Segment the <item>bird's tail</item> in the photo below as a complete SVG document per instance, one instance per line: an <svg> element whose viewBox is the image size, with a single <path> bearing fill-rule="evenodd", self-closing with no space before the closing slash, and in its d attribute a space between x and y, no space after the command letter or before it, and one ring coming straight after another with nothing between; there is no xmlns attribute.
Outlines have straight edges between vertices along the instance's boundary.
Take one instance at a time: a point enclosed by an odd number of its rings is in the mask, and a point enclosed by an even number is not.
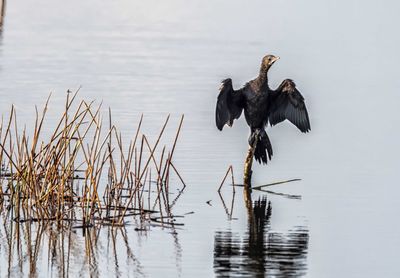
<svg viewBox="0 0 400 278"><path fill-rule="evenodd" d="M255 140L257 137L257 142L254 154L256 161L260 163L267 164L269 158L270 161L273 154L272 146L268 136L265 130L263 129L252 129L249 141L250 146L253 146Z"/></svg>

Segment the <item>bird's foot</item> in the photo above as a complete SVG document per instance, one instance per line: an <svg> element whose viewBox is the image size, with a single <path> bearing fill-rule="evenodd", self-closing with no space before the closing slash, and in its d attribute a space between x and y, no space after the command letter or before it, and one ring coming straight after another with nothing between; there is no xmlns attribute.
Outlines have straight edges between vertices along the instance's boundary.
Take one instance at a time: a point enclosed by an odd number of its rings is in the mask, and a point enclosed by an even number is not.
<svg viewBox="0 0 400 278"><path fill-rule="evenodd" d="M256 139L259 140L261 139L260 132L261 134L261 130L259 129L257 129L253 132L252 132L248 140L249 145L252 147L253 147Z"/></svg>

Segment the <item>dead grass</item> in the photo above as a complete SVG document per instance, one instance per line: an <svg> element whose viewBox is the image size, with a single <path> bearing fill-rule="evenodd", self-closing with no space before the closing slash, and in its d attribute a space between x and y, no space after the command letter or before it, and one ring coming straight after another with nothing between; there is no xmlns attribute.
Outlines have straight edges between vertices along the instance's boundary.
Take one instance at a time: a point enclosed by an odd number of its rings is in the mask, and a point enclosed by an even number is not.
<svg viewBox="0 0 400 278"><path fill-rule="evenodd" d="M41 110L36 109L33 132L29 134L25 128L21 130L18 126L17 115L14 105L7 120L2 120L0 128L0 159L1 163L0 178L0 208L9 210L13 219L18 222L35 221L79 222L81 227L91 227L96 225L119 226L124 225L127 216L135 216L165 225L174 225L171 208L179 198L180 194L170 203L170 179L173 174L182 182L181 193L186 186L181 176L173 163L173 159L184 118L180 120L171 149L161 145L161 140L170 121L169 115L165 120L154 144L150 144L147 136L141 132L143 121L143 115L139 121L135 134L128 144L124 144L122 134L112 122L111 109L108 114L108 125L104 123L100 105L82 100L77 102L77 93L68 93L64 110L53 130L44 134L43 127L49 105L50 96ZM154 212L158 215L153 217Z"/></svg>

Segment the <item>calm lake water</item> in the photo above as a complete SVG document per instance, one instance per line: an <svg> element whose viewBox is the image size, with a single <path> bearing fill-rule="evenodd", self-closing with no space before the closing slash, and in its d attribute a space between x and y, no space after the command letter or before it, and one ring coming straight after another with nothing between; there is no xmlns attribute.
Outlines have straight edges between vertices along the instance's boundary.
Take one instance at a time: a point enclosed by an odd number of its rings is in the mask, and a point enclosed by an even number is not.
<svg viewBox="0 0 400 278"><path fill-rule="evenodd" d="M35 240L23 238L32 248L10 248L9 226L0 215L0 276L57 276L186 277L240 276L247 277L399 277L400 223L397 219L400 211L398 179L400 148L399 112L400 100L398 9L397 1L325 1L315 0L293 1L179 1L106 1L15 0L7 2L3 27L0 36L0 112L7 116L11 105L15 104L20 122L33 126L34 105L42 105L49 93L53 92L47 125L55 124L54 116L62 110L67 89L74 90L81 86L80 99L103 101L104 113L111 106L114 119L124 134L131 136L142 113L147 131L155 135L169 112L175 125L184 113L185 122L176 152L175 163L188 185L173 213L185 215L181 221L185 225L175 229L149 226L147 231L135 231L135 224L114 230L105 228L84 233L80 230L62 233L31 224ZM215 127L214 111L219 82L230 76L237 88L258 74L260 60L267 52L281 57L270 72L270 86L275 87L285 78L293 78L306 99L313 132L304 135L287 122L268 130L274 150L273 161L266 166L254 165L253 183L257 185L296 178L301 181L269 187L270 193L253 192L251 207L245 203L242 190L238 187L233 197L231 186L224 186L220 199L217 190L229 165L233 166L236 181L240 181L247 146L248 128L242 119L220 133ZM96 238L93 255L89 260L85 247L88 238ZM70 246L67 253L63 244Z"/></svg>

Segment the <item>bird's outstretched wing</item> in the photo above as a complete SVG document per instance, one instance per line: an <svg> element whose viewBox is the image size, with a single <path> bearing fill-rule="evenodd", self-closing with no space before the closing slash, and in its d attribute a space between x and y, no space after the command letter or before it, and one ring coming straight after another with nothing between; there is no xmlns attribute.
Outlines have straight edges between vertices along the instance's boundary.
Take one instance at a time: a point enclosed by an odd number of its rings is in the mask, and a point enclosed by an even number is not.
<svg viewBox="0 0 400 278"><path fill-rule="evenodd" d="M230 126L232 126L234 119L238 119L242 113L243 107L243 103L242 98L243 100L242 90L236 90L238 91L233 90L232 81L229 77L228 79L223 80L220 88L220 92L218 96L216 107L216 125L219 130L222 130L224 125L227 124Z"/></svg>
<svg viewBox="0 0 400 278"><path fill-rule="evenodd" d="M268 118L271 126L275 125L287 119L297 127L300 131L305 133L311 130L309 118L307 110L305 105L304 98L297 89L295 83L289 79L285 79L281 84L276 90L271 93L271 98L270 105L269 114Z"/></svg>

